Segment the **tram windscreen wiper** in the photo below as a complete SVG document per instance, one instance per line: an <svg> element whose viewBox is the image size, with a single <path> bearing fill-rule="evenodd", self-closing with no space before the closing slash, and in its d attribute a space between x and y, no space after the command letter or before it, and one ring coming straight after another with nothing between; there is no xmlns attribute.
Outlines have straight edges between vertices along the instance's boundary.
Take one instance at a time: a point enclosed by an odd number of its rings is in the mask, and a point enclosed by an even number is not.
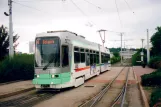
<svg viewBox="0 0 161 107"><path fill-rule="evenodd" d="M43 70L46 70L51 63L54 62L55 58L55 54L51 54L50 59L49 57L50 60L47 65L44 66Z"/></svg>

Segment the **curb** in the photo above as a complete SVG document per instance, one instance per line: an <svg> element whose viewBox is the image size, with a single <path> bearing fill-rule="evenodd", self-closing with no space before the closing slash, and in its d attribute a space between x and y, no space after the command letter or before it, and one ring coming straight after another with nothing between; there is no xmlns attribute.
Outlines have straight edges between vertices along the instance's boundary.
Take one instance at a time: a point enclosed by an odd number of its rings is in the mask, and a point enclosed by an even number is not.
<svg viewBox="0 0 161 107"><path fill-rule="evenodd" d="M139 89L141 94L142 99L145 107L149 107L149 104L146 96L144 92L143 88L140 83L140 81L138 81L138 77L137 77L135 72L134 71L133 66L132 69L135 77L138 82Z"/></svg>
<svg viewBox="0 0 161 107"><path fill-rule="evenodd" d="M35 87L32 87L28 88L16 91L8 93L1 95L0 94L0 99L5 98L19 94L30 91L35 89Z"/></svg>
<svg viewBox="0 0 161 107"><path fill-rule="evenodd" d="M22 80L15 80L17 81L13 81L2 83L0 83L0 86L5 85L7 85L13 83L20 82Z"/></svg>

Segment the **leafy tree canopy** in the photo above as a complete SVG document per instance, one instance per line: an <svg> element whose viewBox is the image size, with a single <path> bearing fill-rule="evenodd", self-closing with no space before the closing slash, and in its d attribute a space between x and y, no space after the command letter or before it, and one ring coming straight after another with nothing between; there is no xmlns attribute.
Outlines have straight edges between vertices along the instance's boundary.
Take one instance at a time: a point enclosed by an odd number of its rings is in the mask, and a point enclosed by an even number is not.
<svg viewBox="0 0 161 107"><path fill-rule="evenodd" d="M119 57L120 56L119 52L115 52L112 54L116 57Z"/></svg>
<svg viewBox="0 0 161 107"><path fill-rule="evenodd" d="M4 60L4 57L8 55L9 51L8 52L9 44L9 35L7 29L7 28L2 25L0 28L0 62L3 58ZM14 43L18 40L19 36L17 34L13 36L13 43Z"/></svg>
<svg viewBox="0 0 161 107"><path fill-rule="evenodd" d="M161 27L157 27L156 30L156 34L155 32L151 38L152 48L151 52L152 50L153 53L151 54L155 55L153 56L161 54Z"/></svg>
<svg viewBox="0 0 161 107"><path fill-rule="evenodd" d="M114 52L112 53L116 52L120 52L121 50L121 48L109 48L110 52Z"/></svg>

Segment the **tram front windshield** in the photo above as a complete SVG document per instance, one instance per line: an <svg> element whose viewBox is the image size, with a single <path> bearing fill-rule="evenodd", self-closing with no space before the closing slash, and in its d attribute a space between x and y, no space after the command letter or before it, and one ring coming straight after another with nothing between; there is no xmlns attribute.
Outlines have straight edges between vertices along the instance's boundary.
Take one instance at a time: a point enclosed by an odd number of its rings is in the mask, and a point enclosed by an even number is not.
<svg viewBox="0 0 161 107"><path fill-rule="evenodd" d="M40 38L36 38L35 45L35 67L43 67L43 69L47 69L49 67L59 67L60 65L60 51L59 38L57 37L38 37Z"/></svg>

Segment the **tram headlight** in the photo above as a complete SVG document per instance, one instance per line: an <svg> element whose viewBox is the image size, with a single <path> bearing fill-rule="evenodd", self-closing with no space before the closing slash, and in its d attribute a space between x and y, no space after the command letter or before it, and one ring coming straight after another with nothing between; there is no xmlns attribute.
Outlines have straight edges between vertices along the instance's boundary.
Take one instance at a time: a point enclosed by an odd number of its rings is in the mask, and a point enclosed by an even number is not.
<svg viewBox="0 0 161 107"><path fill-rule="evenodd" d="M39 78L39 75L37 75L37 78Z"/></svg>
<svg viewBox="0 0 161 107"><path fill-rule="evenodd" d="M56 75L51 75L52 78L56 77L54 76Z"/></svg>

